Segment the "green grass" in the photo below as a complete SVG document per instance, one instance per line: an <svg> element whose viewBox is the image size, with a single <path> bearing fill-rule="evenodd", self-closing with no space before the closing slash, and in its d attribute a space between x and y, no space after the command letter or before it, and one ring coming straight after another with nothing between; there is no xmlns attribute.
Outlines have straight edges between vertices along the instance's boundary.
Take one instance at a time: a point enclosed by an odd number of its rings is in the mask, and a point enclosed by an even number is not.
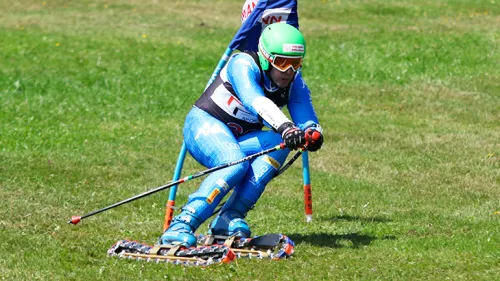
<svg viewBox="0 0 500 281"><path fill-rule="evenodd" d="M460 280L496 280L500 278L500 47L500 7L497 0L300 1L301 28L309 44L304 71L327 140L322 150L311 155L314 214L313 224L304 223L300 167L299 163L271 183L248 219L255 234L284 232L297 243L294 258L278 262L247 260L203 269L108 258L105 252L115 241L126 238L153 244L161 233L167 192L162 192L93 217L76 226L65 224L72 215L82 215L161 185L171 179L180 145L184 117L202 91L219 59L239 26L239 15L243 1L61 1L4 1L0 3L0 200L0 278L7 280ZM201 178L180 186L177 203L181 205L200 183ZM204 169L188 156L183 174L187 175Z"/></svg>

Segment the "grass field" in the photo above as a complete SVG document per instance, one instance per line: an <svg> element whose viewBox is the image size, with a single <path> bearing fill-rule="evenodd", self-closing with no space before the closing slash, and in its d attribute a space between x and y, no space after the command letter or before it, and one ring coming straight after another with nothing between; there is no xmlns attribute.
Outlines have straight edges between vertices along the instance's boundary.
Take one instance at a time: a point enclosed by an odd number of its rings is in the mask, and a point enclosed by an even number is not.
<svg viewBox="0 0 500 281"><path fill-rule="evenodd" d="M248 219L254 234L285 233L297 243L294 258L278 262L247 260L203 269L108 258L105 251L116 241L125 238L154 244L160 235L168 192L162 192L87 219L77 226L66 224L72 215L82 215L169 182L181 143L184 116L203 90L215 66L239 26L242 0L211 1L119 0L97 1L29 0L0 2L0 212L0 277L4 280L419 280L500 280L500 2L496 0L352 0L299 1L300 26L309 44L303 74L310 87L318 116L325 131L325 144L319 152L310 155L313 190L314 222L306 225L303 213L301 166L299 162L270 184ZM202 179L179 186L177 203L182 204ZM183 175L204 169L188 156Z"/></svg>

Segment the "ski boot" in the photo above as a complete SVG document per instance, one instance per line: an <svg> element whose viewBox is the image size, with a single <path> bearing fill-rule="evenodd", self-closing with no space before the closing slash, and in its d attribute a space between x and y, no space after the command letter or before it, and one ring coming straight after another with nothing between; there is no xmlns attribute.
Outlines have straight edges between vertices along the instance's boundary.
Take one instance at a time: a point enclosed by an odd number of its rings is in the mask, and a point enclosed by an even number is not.
<svg viewBox="0 0 500 281"><path fill-rule="evenodd" d="M174 218L170 226L163 234L160 238L160 243L164 245L181 245L185 247L195 247L197 244L197 240L194 234L194 232L199 226L202 222L196 214L185 210L183 212Z"/></svg>

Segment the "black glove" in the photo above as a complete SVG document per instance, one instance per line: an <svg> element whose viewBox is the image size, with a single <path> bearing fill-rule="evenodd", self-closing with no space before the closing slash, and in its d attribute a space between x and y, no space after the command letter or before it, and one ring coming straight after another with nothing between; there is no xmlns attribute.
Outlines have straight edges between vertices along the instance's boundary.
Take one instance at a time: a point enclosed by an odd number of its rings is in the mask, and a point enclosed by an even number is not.
<svg viewBox="0 0 500 281"><path fill-rule="evenodd" d="M288 122L283 124L278 128L278 132L280 133L285 144L288 148L294 150L303 147L306 141L304 135L304 131L297 127L292 123Z"/></svg>
<svg viewBox="0 0 500 281"><path fill-rule="evenodd" d="M313 128L307 128L305 132L305 137L307 150L313 152L318 150L321 148L323 141L323 136L321 132L320 131Z"/></svg>

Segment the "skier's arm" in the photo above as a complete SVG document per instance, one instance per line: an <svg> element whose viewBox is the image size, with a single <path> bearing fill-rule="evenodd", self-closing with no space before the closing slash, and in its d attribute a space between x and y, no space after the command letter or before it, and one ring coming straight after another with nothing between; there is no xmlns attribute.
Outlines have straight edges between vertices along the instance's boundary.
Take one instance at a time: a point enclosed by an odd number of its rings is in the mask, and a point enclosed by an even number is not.
<svg viewBox="0 0 500 281"><path fill-rule="evenodd" d="M251 56L247 54L237 54L228 62L227 71L227 77L233 88L238 95L239 100L242 102L243 106L256 115L258 115L273 129L278 130L281 125L285 123L292 123L276 104L266 97L260 84L261 74L259 68Z"/></svg>
<svg viewBox="0 0 500 281"><path fill-rule="evenodd" d="M300 128L296 127L274 102L266 97L260 84L261 74L259 68L251 56L247 54L237 54L228 62L227 71L227 77L243 106L251 112L261 117L266 125L280 133L287 147L291 149L296 149L303 146L305 139L304 133Z"/></svg>
<svg viewBox="0 0 500 281"><path fill-rule="evenodd" d="M287 106L293 121L299 127L304 130L310 126L319 125L319 122L312 103L311 95L310 91L302 77L300 73L295 77L292 87Z"/></svg>
<svg viewBox="0 0 500 281"><path fill-rule="evenodd" d="M310 91L300 73L298 73L292 86L288 104L287 106L293 121L298 127L306 132L305 136L307 144L309 150L314 151L318 150L322 146L323 140L323 131L320 125L312 103L311 95Z"/></svg>

